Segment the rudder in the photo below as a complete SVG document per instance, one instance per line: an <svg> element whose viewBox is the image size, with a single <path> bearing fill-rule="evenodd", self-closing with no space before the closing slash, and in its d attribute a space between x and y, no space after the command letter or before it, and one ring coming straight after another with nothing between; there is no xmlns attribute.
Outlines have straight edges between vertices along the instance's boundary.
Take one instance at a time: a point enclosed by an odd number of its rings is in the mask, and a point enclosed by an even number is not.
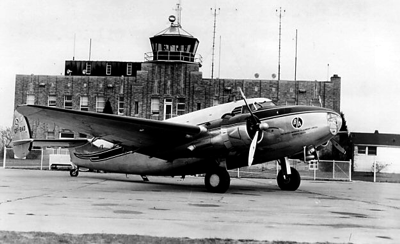
<svg viewBox="0 0 400 244"><path fill-rule="evenodd" d="M26 118L21 114L17 111L15 111L14 114L14 121L12 131L12 142L15 159L16 158L22 159L26 157L31 150L32 149L32 145L33 139L31 138L31 134L29 124Z"/></svg>

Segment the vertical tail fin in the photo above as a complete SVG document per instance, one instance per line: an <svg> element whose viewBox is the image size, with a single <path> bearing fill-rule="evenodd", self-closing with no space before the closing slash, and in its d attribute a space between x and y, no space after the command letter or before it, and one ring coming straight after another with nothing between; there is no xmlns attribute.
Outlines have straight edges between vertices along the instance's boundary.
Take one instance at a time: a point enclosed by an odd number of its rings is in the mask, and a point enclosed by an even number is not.
<svg viewBox="0 0 400 244"><path fill-rule="evenodd" d="M31 137L31 133L28 121L27 120L23 115L16 111L14 113L14 121L12 131L12 142L15 158L25 158L30 151L32 147L33 138L32 140Z"/></svg>

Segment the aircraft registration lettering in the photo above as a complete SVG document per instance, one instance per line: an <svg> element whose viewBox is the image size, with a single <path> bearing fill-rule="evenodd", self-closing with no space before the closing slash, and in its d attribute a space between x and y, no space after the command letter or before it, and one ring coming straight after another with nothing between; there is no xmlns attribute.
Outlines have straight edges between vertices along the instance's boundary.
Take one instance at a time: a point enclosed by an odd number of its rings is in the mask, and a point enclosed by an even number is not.
<svg viewBox="0 0 400 244"><path fill-rule="evenodd" d="M318 126L312 126L314 127L310 127L300 130L296 130L287 132L282 134L283 135L285 135L292 134L290 135L295 136L299 135L304 134L308 131L313 130L318 128Z"/></svg>

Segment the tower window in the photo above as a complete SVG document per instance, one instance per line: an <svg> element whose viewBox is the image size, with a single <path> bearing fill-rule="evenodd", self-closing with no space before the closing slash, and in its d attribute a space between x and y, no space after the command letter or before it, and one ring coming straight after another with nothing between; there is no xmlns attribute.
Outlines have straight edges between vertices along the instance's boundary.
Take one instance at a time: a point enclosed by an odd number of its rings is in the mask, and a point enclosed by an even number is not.
<svg viewBox="0 0 400 244"><path fill-rule="evenodd" d="M156 115L160 114L159 113L159 99L157 98L152 98L151 101L151 114Z"/></svg>
<svg viewBox="0 0 400 244"><path fill-rule="evenodd" d="M134 114L137 115L139 114L139 102L137 101L135 101L134 108Z"/></svg>
<svg viewBox="0 0 400 244"><path fill-rule="evenodd" d="M118 113L119 115L123 115L124 113L125 103L124 98L123 96L119 96L118 101Z"/></svg>
<svg viewBox="0 0 400 244"><path fill-rule="evenodd" d="M35 101L35 95L27 95L27 99L26 103L29 105L34 105Z"/></svg>
<svg viewBox="0 0 400 244"><path fill-rule="evenodd" d="M71 109L73 108L72 95L65 95L64 98L64 108L67 109Z"/></svg>
<svg viewBox="0 0 400 244"><path fill-rule="evenodd" d="M51 107L56 107L56 96L54 95L50 95L48 98L48 106Z"/></svg>
<svg viewBox="0 0 400 244"><path fill-rule="evenodd" d="M178 98L177 107L176 112L177 110L177 115L181 115L185 114L185 98Z"/></svg>
<svg viewBox="0 0 400 244"><path fill-rule="evenodd" d="M106 75L111 75L111 66L112 65L108 64L106 66Z"/></svg>
<svg viewBox="0 0 400 244"><path fill-rule="evenodd" d="M96 99L96 112L103 112L105 105L105 98L101 96L97 96Z"/></svg>
<svg viewBox="0 0 400 244"><path fill-rule="evenodd" d="M88 97L86 96L81 96L80 99L80 110L83 111L89 111L88 101Z"/></svg>
<svg viewBox="0 0 400 244"><path fill-rule="evenodd" d="M132 63L128 63L127 66L127 74L128 76L132 75Z"/></svg>
<svg viewBox="0 0 400 244"><path fill-rule="evenodd" d="M86 68L84 72L84 74L90 75L91 73L91 63L86 63Z"/></svg>

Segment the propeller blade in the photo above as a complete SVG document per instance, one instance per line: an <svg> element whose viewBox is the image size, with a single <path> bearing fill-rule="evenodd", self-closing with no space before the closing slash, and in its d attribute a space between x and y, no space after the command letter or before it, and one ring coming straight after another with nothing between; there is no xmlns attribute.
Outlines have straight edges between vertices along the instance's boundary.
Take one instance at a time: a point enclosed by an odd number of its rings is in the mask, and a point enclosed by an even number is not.
<svg viewBox="0 0 400 244"><path fill-rule="evenodd" d="M342 147L340 145L338 142L332 139L331 140L331 141L334 147L339 150L342 154L346 154L346 150Z"/></svg>
<svg viewBox="0 0 400 244"><path fill-rule="evenodd" d="M255 152L258 139L258 135L259 131L257 130L255 133L255 134L250 146L248 158L248 166L251 166L253 162L254 158L254 156Z"/></svg>

